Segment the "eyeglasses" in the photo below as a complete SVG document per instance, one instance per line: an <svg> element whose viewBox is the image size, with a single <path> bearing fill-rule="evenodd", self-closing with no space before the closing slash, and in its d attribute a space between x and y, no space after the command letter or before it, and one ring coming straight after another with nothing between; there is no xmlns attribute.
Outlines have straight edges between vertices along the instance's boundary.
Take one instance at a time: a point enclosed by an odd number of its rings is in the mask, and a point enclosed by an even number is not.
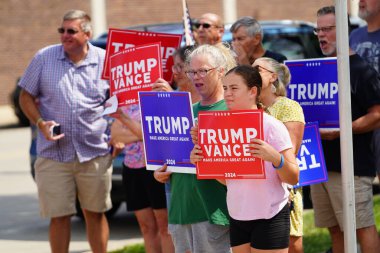
<svg viewBox="0 0 380 253"><path fill-rule="evenodd" d="M61 27L57 29L58 33L63 34L66 32L68 34L73 35L79 32L80 31L75 30L71 28L66 29L62 27Z"/></svg>
<svg viewBox="0 0 380 253"><path fill-rule="evenodd" d="M183 71L184 67L184 66L180 64L176 64L172 66L172 72L175 73L179 73Z"/></svg>
<svg viewBox="0 0 380 253"><path fill-rule="evenodd" d="M191 79L193 79L197 73L200 77L204 78L208 73L209 72L217 68L218 67L214 67L214 68L207 69L191 70L185 72L187 76Z"/></svg>
<svg viewBox="0 0 380 253"><path fill-rule="evenodd" d="M333 26L328 26L316 28L313 29L313 31L315 35L319 35L317 34L322 31L322 32L326 33L332 31L332 29L336 27L335 25Z"/></svg>
<svg viewBox="0 0 380 253"><path fill-rule="evenodd" d="M218 27L218 26L207 23L196 23L194 24L193 25L193 26L195 29L199 29L201 26L205 29L207 29L211 27Z"/></svg>
<svg viewBox="0 0 380 253"><path fill-rule="evenodd" d="M272 71L266 68L261 66L262 65L257 65L255 66L254 66L259 72L263 72L259 70L262 69L268 72L273 73L275 72L273 71Z"/></svg>

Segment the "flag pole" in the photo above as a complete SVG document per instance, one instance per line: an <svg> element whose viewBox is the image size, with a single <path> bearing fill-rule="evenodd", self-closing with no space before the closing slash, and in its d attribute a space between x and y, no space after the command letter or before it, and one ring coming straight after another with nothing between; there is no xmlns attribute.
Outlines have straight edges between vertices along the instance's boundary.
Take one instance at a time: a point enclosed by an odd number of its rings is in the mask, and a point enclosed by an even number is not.
<svg viewBox="0 0 380 253"><path fill-rule="evenodd" d="M343 203L343 217L344 245L345 253L356 253L357 249L356 242L356 230L355 207L355 198L353 158L352 125L351 108L351 100L351 93L349 59L348 30L348 23L347 0L335 0L336 20L337 44L338 79L339 89L338 95L339 99L339 112L341 159L342 195Z"/></svg>
<svg viewBox="0 0 380 253"><path fill-rule="evenodd" d="M189 16L188 11L186 0L182 0L183 14L184 33L185 37L185 42L186 46L193 45L193 40L190 33L191 33L191 29L190 24L191 21Z"/></svg>

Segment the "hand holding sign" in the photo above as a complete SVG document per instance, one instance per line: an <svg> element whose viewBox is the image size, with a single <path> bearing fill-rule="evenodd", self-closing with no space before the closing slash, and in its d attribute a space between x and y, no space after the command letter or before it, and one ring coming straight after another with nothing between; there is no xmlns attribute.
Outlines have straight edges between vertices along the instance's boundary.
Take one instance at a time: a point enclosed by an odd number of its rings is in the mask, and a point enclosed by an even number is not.
<svg viewBox="0 0 380 253"><path fill-rule="evenodd" d="M168 82L161 78L158 78L155 82L152 87L152 91L164 91L168 92L173 91L173 89Z"/></svg>
<svg viewBox="0 0 380 253"><path fill-rule="evenodd" d="M167 171L167 164L164 164L162 167L154 171L154 177L157 181L161 183L165 183L169 181L170 177L170 176L172 173L171 171Z"/></svg>
<svg viewBox="0 0 380 253"><path fill-rule="evenodd" d="M264 141L259 139L253 139L251 143L249 146L251 149L249 151L253 156L261 159L266 161L270 161L271 163L276 165L280 163L280 156L281 154L270 145Z"/></svg>
<svg viewBox="0 0 380 253"><path fill-rule="evenodd" d="M190 158L191 164L192 162L195 166L197 164L195 163L202 161L204 157L202 154L202 150L200 146L196 144L192 150L190 154Z"/></svg>
<svg viewBox="0 0 380 253"><path fill-rule="evenodd" d="M198 144L198 123L196 122L194 126L190 129L190 133L192 140L192 141L194 144Z"/></svg>

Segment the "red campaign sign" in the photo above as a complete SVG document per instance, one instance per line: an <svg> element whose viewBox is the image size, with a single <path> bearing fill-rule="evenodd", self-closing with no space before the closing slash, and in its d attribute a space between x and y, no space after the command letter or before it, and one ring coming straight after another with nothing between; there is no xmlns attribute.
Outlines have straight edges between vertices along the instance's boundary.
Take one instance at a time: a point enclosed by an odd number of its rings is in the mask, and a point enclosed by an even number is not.
<svg viewBox="0 0 380 253"><path fill-rule="evenodd" d="M172 72L171 68L174 63L173 57L172 57L175 51L179 47L182 40L182 35L161 33L139 31L129 30L113 29L109 29L106 50L106 54L102 76L103 79L109 79L109 60L111 56L126 49L140 45L161 42L161 54L163 70L163 77L166 81L171 82L172 80Z"/></svg>
<svg viewBox="0 0 380 253"><path fill-rule="evenodd" d="M118 100L118 107L138 103L138 91L151 91L153 84L158 78L162 77L162 70L160 54L160 43L155 43L153 44L143 45L130 48L123 51L110 57L109 65L110 69L110 96L116 95Z"/></svg>
<svg viewBox="0 0 380 253"><path fill-rule="evenodd" d="M264 134L263 131L263 110L238 110L236 111L209 111L199 112L198 117L198 141L204 156L203 160L197 163L197 179L266 179L263 159L255 158L248 152L249 148L248 145L254 138L263 139Z"/></svg>

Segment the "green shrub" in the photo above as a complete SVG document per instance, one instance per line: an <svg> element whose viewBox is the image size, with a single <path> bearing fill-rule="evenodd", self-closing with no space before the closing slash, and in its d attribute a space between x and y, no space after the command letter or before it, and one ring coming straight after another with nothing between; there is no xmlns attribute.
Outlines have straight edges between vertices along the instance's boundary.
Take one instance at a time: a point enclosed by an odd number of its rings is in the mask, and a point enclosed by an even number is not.
<svg viewBox="0 0 380 253"><path fill-rule="evenodd" d="M134 245L126 246L122 249L110 252L108 253L145 253L145 249L143 244L136 244Z"/></svg>

